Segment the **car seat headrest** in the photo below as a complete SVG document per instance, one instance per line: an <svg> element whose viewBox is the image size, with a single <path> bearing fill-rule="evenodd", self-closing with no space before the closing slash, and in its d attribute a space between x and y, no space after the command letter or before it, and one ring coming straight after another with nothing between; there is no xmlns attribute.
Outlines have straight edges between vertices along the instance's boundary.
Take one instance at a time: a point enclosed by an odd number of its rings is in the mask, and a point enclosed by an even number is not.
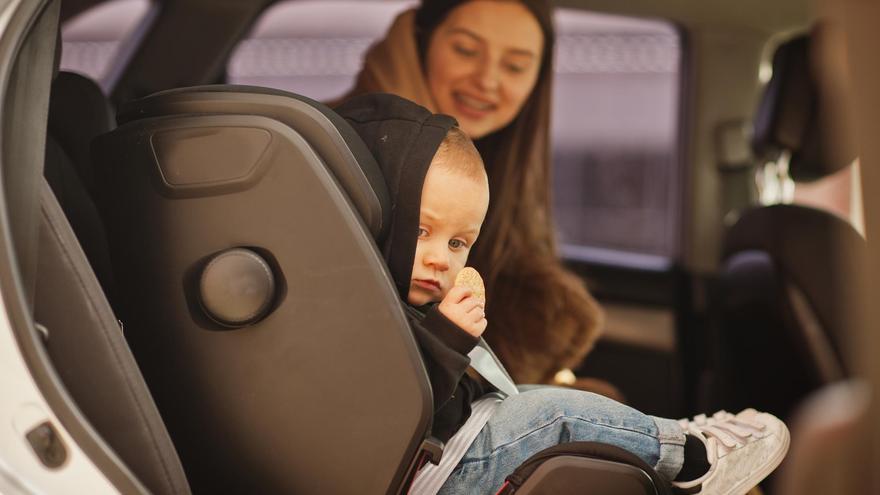
<svg viewBox="0 0 880 495"><path fill-rule="evenodd" d="M95 190L94 174L90 152L90 144L93 138L109 131L115 127L113 112L108 99L96 82L79 74L60 71L52 84L48 125L50 135L57 141L73 161L79 176L88 191L93 194Z"/></svg>
<svg viewBox="0 0 880 495"><path fill-rule="evenodd" d="M847 156L832 156L831 149L839 143L832 143L832 136L825 127L827 123L823 118L819 87L811 63L811 38L806 34L781 44L774 55L772 64L773 74L766 87L755 117L752 145L757 157L763 160L776 160L783 151L791 152L789 173L796 182L813 180L832 174L850 164L855 157L854 153L843 153Z"/></svg>
<svg viewBox="0 0 880 495"><path fill-rule="evenodd" d="M204 115L215 114L260 115L274 119L293 127L306 138L345 191L376 241L381 243L385 236L390 219L390 199L380 170L369 150L347 122L325 105L300 95L269 88L229 85L212 85L168 90L124 104L117 117L120 125L136 120L161 116L195 114Z"/></svg>

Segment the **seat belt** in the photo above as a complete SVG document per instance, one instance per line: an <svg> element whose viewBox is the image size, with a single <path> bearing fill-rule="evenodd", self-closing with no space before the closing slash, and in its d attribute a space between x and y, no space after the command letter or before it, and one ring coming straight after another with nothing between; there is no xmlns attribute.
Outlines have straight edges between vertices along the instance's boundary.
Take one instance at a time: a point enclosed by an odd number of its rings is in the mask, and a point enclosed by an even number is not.
<svg viewBox="0 0 880 495"><path fill-rule="evenodd" d="M483 397L472 404L472 410L471 415L457 432L450 438L445 447L443 455L438 465L427 464L418 472L407 495L436 495L440 489L464 456L469 448L502 401L499 393L493 393Z"/></svg>
<svg viewBox="0 0 880 495"><path fill-rule="evenodd" d="M419 471L409 491L409 495L436 495L497 408L506 397L519 394L517 387L497 357L482 337L472 351L468 353L472 368L492 385L497 388L499 392L486 395L472 404L471 416L449 440L438 465L428 464Z"/></svg>
<svg viewBox="0 0 880 495"><path fill-rule="evenodd" d="M418 471L408 493L410 495L436 495L475 439L489 420L496 409L506 397L519 394L517 387L504 367L484 339L480 337L476 346L467 354L471 362L470 367L500 391L486 395L476 401L472 405L471 415L456 433L449 439L438 464L427 464Z"/></svg>
<svg viewBox="0 0 880 495"><path fill-rule="evenodd" d="M500 361L482 337L480 337L476 345L467 355L471 361L470 367L502 393L504 397L515 395L519 393L518 389L510 376ZM417 320L423 319L426 315L418 309L405 304L403 309Z"/></svg>
<svg viewBox="0 0 880 495"><path fill-rule="evenodd" d="M517 387L497 357L482 337L480 337L479 341L472 351L468 353L471 363L471 367L481 376L506 396L511 396L519 394Z"/></svg>

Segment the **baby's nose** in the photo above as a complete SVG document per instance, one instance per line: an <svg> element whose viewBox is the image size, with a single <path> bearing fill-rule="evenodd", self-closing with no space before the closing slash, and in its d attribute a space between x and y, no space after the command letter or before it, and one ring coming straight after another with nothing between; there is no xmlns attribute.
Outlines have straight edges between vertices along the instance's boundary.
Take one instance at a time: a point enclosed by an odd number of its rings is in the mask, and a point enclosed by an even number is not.
<svg viewBox="0 0 880 495"><path fill-rule="evenodd" d="M444 271L448 270L449 266L449 262L447 261L449 260L442 256L438 257L434 263L435 268L440 271Z"/></svg>
<svg viewBox="0 0 880 495"><path fill-rule="evenodd" d="M441 252L431 252L427 258L428 264L432 266L437 270L442 271L448 270L449 264L448 256Z"/></svg>

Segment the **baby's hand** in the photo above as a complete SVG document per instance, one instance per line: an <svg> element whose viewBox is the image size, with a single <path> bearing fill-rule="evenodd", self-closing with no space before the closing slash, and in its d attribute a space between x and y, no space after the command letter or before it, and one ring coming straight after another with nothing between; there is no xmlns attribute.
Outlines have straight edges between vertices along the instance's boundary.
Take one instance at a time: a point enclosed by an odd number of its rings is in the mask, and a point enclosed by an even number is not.
<svg viewBox="0 0 880 495"><path fill-rule="evenodd" d="M487 326L487 320L485 319L484 304L482 300L474 296L471 289L465 287L457 286L452 288L440 303L438 309L443 315L462 329L469 334L475 337L479 337L485 330Z"/></svg>

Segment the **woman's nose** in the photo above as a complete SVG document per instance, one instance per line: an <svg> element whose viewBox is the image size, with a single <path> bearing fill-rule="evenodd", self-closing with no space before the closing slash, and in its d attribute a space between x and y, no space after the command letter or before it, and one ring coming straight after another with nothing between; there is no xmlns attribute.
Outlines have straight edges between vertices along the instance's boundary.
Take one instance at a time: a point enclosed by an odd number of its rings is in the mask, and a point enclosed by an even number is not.
<svg viewBox="0 0 880 495"><path fill-rule="evenodd" d="M481 89L488 91L497 91L500 85L500 76L499 63L490 57L486 57L481 60L477 75L477 81Z"/></svg>

